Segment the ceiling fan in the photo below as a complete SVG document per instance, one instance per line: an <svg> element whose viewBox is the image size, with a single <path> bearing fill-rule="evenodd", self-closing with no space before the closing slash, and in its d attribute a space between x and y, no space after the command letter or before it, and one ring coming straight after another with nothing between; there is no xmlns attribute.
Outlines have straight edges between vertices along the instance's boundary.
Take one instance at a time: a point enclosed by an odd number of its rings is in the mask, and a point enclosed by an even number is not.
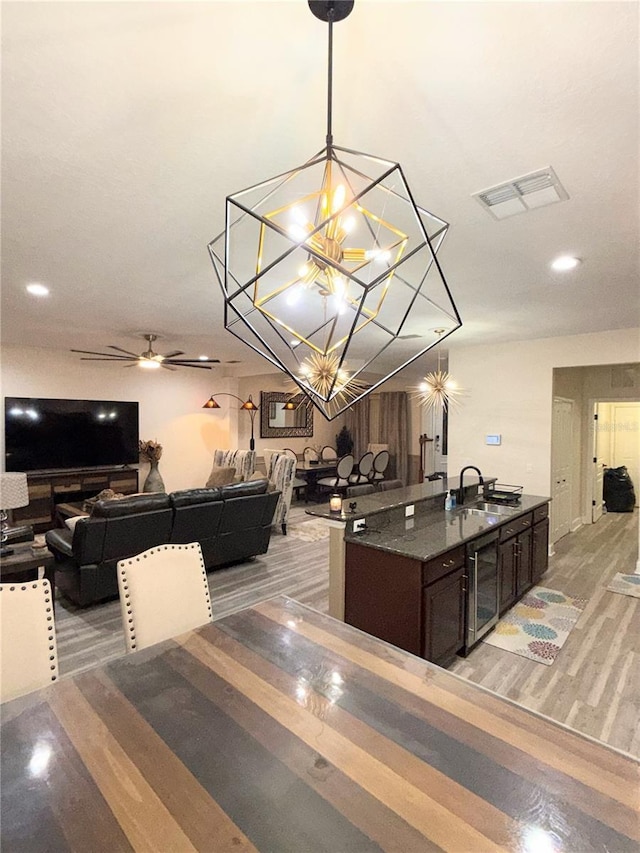
<svg viewBox="0 0 640 853"><path fill-rule="evenodd" d="M211 369L207 363L220 363L219 359L208 358L188 359L180 359L176 357L185 354L180 350L175 350L163 355L153 352L152 345L158 336L154 334L145 334L141 336L148 342L148 349L139 355L114 345L108 345L109 349L117 351L116 353L105 353L72 349L71 352L81 353L85 355L81 360L130 362L127 367L138 365L144 368L156 369L161 367L170 370L175 370L179 367L186 367L202 369Z"/></svg>

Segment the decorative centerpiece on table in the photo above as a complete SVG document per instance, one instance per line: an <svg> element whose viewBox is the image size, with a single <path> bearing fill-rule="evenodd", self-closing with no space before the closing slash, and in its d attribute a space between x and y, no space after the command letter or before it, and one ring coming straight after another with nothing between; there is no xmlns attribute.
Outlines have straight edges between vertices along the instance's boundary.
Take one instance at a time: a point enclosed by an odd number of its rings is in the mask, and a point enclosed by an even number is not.
<svg viewBox="0 0 640 853"><path fill-rule="evenodd" d="M163 448L157 441L149 440L146 441L140 440L139 445L140 458L149 463L150 468L143 486L143 492L147 493L154 492L165 492L165 486L158 469L159 461L162 455Z"/></svg>

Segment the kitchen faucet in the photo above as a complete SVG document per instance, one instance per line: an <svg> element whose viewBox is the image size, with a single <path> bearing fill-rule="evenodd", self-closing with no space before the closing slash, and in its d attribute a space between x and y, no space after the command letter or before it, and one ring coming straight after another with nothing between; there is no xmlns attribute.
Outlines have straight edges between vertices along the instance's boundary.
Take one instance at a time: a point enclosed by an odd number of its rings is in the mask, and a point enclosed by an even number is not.
<svg viewBox="0 0 640 853"><path fill-rule="evenodd" d="M480 469L475 466L469 465L461 468L460 475L459 488L457 492L457 505L461 506L464 502L464 494L463 479L464 473L468 470L472 470L476 471L479 477L479 485L484 486L484 480Z"/></svg>

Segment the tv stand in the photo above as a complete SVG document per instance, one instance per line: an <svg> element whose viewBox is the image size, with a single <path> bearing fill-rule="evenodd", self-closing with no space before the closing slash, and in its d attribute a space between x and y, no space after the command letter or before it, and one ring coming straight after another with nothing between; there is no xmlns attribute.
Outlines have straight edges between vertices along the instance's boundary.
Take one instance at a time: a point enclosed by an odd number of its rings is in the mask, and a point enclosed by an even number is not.
<svg viewBox="0 0 640 853"><path fill-rule="evenodd" d="M35 533L43 532L55 526L56 504L73 500L83 500L95 496L104 489L109 488L116 492L126 494L134 494L139 491L138 478L138 470L120 465L96 469L91 468L60 472L27 472L29 496L29 506L13 510L13 524L21 524L32 525Z"/></svg>

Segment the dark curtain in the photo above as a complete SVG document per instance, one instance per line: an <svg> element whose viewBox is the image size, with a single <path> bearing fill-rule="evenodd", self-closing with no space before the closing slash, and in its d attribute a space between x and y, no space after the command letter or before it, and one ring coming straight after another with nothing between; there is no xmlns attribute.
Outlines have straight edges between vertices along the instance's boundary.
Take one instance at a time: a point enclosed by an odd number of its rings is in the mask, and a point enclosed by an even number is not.
<svg viewBox="0 0 640 853"><path fill-rule="evenodd" d="M384 392L379 394L380 406L380 419L378 441L388 443L390 456L395 463L395 477L407 485L409 470L408 454L409 446L409 412L408 395L406 391Z"/></svg>
<svg viewBox="0 0 640 853"><path fill-rule="evenodd" d="M370 402L369 397L366 397L347 409L345 421L347 427L351 432L352 437L354 441L354 458L357 461L367 449L368 444L371 440L369 431L370 415Z"/></svg>

